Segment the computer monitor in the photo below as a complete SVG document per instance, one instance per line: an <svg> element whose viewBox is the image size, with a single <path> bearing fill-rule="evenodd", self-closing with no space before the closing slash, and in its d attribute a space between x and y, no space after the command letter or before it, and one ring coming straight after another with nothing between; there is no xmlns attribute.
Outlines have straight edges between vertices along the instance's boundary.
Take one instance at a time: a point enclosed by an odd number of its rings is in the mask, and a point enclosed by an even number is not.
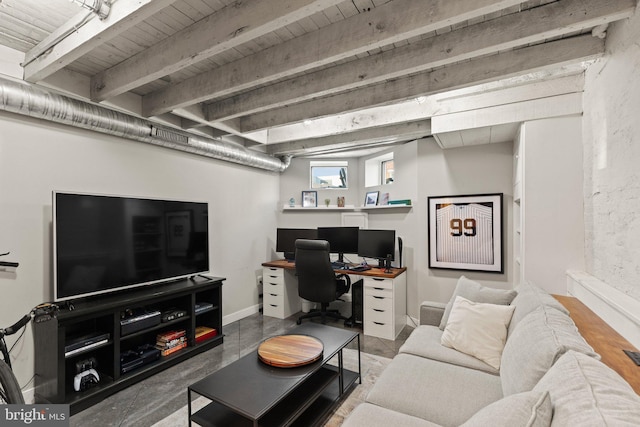
<svg viewBox="0 0 640 427"><path fill-rule="evenodd" d="M365 258L373 258L379 260L379 267L384 267L384 261L388 259L393 262L395 255L395 230L382 230L360 229L358 235L358 256Z"/></svg>
<svg viewBox="0 0 640 427"><path fill-rule="evenodd" d="M317 239L317 229L291 228L277 228L276 245L276 252L283 252L286 259L291 260L295 259L295 241L298 239Z"/></svg>
<svg viewBox="0 0 640 427"><path fill-rule="evenodd" d="M358 227L318 227L318 239L329 241L330 249L330 253L338 253L338 262L344 262L344 253L358 254Z"/></svg>

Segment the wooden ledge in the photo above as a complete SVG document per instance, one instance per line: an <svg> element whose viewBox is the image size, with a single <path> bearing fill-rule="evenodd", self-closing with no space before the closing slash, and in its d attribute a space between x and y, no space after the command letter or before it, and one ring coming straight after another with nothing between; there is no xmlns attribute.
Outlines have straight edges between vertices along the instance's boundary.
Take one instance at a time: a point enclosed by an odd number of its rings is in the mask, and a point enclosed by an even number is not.
<svg viewBox="0 0 640 427"><path fill-rule="evenodd" d="M601 355L601 361L614 370L628 382L637 394L640 394L640 368L622 350L638 351L636 348L579 300L575 297L554 295L556 299L568 309L571 317L581 334L596 352Z"/></svg>

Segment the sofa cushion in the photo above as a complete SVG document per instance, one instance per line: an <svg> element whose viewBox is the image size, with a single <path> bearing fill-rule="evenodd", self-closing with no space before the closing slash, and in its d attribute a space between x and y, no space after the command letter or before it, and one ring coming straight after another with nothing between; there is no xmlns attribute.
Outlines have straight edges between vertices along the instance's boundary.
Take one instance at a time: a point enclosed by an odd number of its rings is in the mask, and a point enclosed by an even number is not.
<svg viewBox="0 0 640 427"><path fill-rule="evenodd" d="M640 398L633 390L627 382L611 369L597 360L581 353L568 350L544 376L534 388L534 391L549 391L554 413L551 425L560 427L621 426L640 426Z"/></svg>
<svg viewBox="0 0 640 427"><path fill-rule="evenodd" d="M490 426L495 427L499 426L510 427L515 426L538 427L548 427L551 422L553 412L550 397L548 392L534 392L532 391L508 396L483 408L460 427L483 427Z"/></svg>
<svg viewBox="0 0 640 427"><path fill-rule="evenodd" d="M502 398L500 377L483 372L408 354L402 353L396 356L385 369L373 386L366 399L367 402L435 423L444 426L458 426L470 418L482 408Z"/></svg>
<svg viewBox="0 0 640 427"><path fill-rule="evenodd" d="M527 315L542 305L558 310L568 315L570 314L565 307L551 295L544 290L529 282L526 282L516 287L517 295L510 304L516 307L508 330L509 337L518 323Z"/></svg>
<svg viewBox="0 0 640 427"><path fill-rule="evenodd" d="M553 366L557 359L569 350L574 350L599 358L598 356L579 333L575 325L569 316L557 310L544 306L540 306L521 320L507 341L503 351L500 376L502 383L504 396L531 390L548 370Z"/></svg>
<svg viewBox="0 0 640 427"><path fill-rule="evenodd" d="M370 404L365 402L358 405L341 425L344 427L360 427L383 426L421 427L439 427L438 425L423 419L387 409L376 405Z"/></svg>
<svg viewBox="0 0 640 427"><path fill-rule="evenodd" d="M506 290L486 287L475 281L469 279L464 276L460 276L453 294L445 309L440 325L440 329L444 330L448 320L452 306L456 296L461 296L471 301L485 303L505 305L509 305L516 295L516 291L512 290Z"/></svg>
<svg viewBox="0 0 640 427"><path fill-rule="evenodd" d="M411 354L468 368L475 369L497 375L499 371L480 360L474 357L451 348L441 345L441 339L443 332L436 326L421 325L415 329L400 348L398 353L404 353Z"/></svg>
<svg viewBox="0 0 640 427"><path fill-rule="evenodd" d="M483 361L496 369L500 368L501 355L506 341L507 331L514 307L501 305L474 302L460 296L456 296L448 321L441 339L442 345L450 347L475 357Z"/></svg>

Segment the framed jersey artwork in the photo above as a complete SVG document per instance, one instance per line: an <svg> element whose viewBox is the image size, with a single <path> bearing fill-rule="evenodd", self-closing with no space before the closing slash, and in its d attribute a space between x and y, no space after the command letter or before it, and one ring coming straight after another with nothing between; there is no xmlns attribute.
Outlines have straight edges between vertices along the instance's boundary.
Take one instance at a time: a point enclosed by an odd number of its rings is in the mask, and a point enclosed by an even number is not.
<svg viewBox="0 0 640 427"><path fill-rule="evenodd" d="M503 202L503 193L471 195L428 197L428 229L429 251L429 268L450 269L504 273L503 258L502 230L503 214L502 210Z"/></svg>

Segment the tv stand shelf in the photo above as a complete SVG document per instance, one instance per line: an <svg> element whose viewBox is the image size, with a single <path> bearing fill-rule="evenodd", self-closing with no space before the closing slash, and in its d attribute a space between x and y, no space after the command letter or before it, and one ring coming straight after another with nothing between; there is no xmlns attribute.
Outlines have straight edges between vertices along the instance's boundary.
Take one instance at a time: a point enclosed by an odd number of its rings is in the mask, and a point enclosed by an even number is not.
<svg viewBox="0 0 640 427"><path fill-rule="evenodd" d="M222 322L222 283L225 279L198 275L187 279L137 288L138 289L74 301L72 310L67 307L61 308L56 318L40 323L34 323L35 357L35 403L54 403L69 404L71 415L99 402L110 395L195 355L223 343ZM137 350L141 345L155 346L157 334L176 330L186 330L187 347L123 373L121 363L121 353ZM121 333L120 319L131 311L167 312L174 310L184 311L183 316L168 321L150 325L126 334ZM75 391L74 380L77 373L77 364L90 358L95 359L100 380L98 384L83 391ZM99 336L104 340L104 334L108 334L108 340L65 356L65 348L73 342L73 337L80 335ZM196 329L199 325L214 329L218 334L202 342L196 342ZM195 313L196 303L208 303L212 306L206 311Z"/></svg>

